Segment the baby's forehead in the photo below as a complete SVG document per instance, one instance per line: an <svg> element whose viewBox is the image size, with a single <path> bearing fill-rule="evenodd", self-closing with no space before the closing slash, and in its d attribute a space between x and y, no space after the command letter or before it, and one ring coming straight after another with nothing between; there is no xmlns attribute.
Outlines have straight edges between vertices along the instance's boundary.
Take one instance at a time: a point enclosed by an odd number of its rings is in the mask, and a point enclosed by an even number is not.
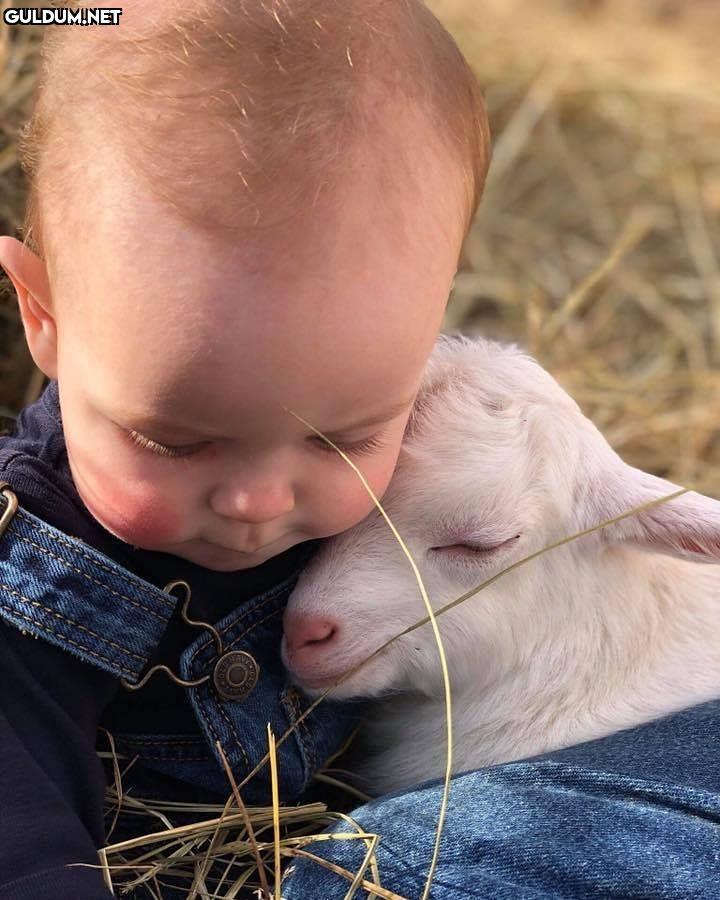
<svg viewBox="0 0 720 900"><path fill-rule="evenodd" d="M254 352L259 348L295 359L297 365L308 364L318 349L332 344L350 351L355 344L364 348L369 363L398 352L420 330L433 310L442 311L453 272L452 249L447 247L442 267L420 269L387 246L382 233L375 235L378 245L356 246L350 232L338 236L336 244L318 242L311 252L293 251L274 262L270 248L262 265L246 248L233 254L222 246L217 253L211 240L180 228L154 234L152 242L138 239L119 249L111 243L89 243L69 269L70 280L56 293L63 331L77 331L85 338L130 345L151 357L162 347L195 359L232 359L239 352Z"/></svg>

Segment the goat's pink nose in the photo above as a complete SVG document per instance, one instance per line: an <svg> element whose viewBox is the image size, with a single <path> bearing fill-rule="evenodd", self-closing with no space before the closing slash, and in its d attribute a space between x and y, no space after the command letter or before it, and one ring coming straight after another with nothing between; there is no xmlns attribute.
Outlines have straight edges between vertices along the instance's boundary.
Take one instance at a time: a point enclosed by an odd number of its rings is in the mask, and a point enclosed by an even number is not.
<svg viewBox="0 0 720 900"><path fill-rule="evenodd" d="M325 645L331 641L337 630L336 624L331 620L294 612L286 612L284 619L284 628L288 651L297 652L318 645Z"/></svg>

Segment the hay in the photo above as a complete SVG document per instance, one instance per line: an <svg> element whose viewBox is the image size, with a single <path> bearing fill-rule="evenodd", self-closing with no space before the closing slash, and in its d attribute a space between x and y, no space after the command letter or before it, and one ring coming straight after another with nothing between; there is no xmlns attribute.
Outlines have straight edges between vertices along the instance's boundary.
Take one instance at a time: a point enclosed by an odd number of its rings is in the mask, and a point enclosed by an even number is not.
<svg viewBox="0 0 720 900"><path fill-rule="evenodd" d="M112 736L106 731L112 750L97 755L112 759L116 780L106 790L106 813L114 813L107 837L106 846L98 851L99 865L109 889L118 896L163 898L163 887L183 888L189 900L281 897L281 881L289 868L282 864L304 856L347 878L349 899L361 888L384 900L407 900L381 883L375 855L380 836L366 832L346 814L328 811L323 803L313 803L284 808L279 805L274 736L268 727L269 755L272 774L272 806L246 808L219 741L217 746L232 788L225 805L172 802L131 796L123 791L120 767L122 756L116 753ZM304 848L312 842L359 839L367 846L365 860L357 872L351 872L318 857ZM137 837L114 843L109 842L120 812L146 822L146 827L136 824ZM352 828L348 833L331 834L324 830L341 819ZM172 816L191 820L189 824L176 825L170 820ZM269 887L269 871L273 873L273 889ZM159 820L163 828L152 827L153 820ZM233 803L239 812L230 811Z"/></svg>
<svg viewBox="0 0 720 900"><path fill-rule="evenodd" d="M712 39L720 23L720 10L712 3L641 2L637 3L497 0L478 5L458 0L431 0L430 5L451 28L487 89L494 139L494 159L480 214L467 241L445 327L519 341L559 380L629 463L712 495L720 495L720 174L718 65ZM627 235L628 242L617 255L612 251Z"/></svg>

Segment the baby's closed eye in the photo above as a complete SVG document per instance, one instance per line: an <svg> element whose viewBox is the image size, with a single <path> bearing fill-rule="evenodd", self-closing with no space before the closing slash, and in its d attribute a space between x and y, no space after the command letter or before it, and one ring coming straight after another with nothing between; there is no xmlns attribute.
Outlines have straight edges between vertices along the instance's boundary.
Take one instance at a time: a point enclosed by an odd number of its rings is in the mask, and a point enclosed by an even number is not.
<svg viewBox="0 0 720 900"><path fill-rule="evenodd" d="M126 432L129 438L134 444L159 456L170 458L184 457L195 454L213 443L211 440L179 445L169 445L152 439L133 429ZM360 455L369 453L373 450L386 446L385 442L377 434L353 443L342 443L338 441L333 441L336 447L345 453ZM341 459L334 448L321 437L314 436L310 439L321 449Z"/></svg>

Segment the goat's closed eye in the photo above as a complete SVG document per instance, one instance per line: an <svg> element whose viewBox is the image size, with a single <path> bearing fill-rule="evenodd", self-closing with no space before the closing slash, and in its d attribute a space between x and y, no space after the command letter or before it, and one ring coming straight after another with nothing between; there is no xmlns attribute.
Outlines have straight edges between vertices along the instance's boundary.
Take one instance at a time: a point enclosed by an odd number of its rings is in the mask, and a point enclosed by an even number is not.
<svg viewBox="0 0 720 900"><path fill-rule="evenodd" d="M465 542L432 547L429 549L433 552L450 558L467 559L488 559L502 549L507 547L518 539L521 536L518 534L508 539L492 544L485 544Z"/></svg>

